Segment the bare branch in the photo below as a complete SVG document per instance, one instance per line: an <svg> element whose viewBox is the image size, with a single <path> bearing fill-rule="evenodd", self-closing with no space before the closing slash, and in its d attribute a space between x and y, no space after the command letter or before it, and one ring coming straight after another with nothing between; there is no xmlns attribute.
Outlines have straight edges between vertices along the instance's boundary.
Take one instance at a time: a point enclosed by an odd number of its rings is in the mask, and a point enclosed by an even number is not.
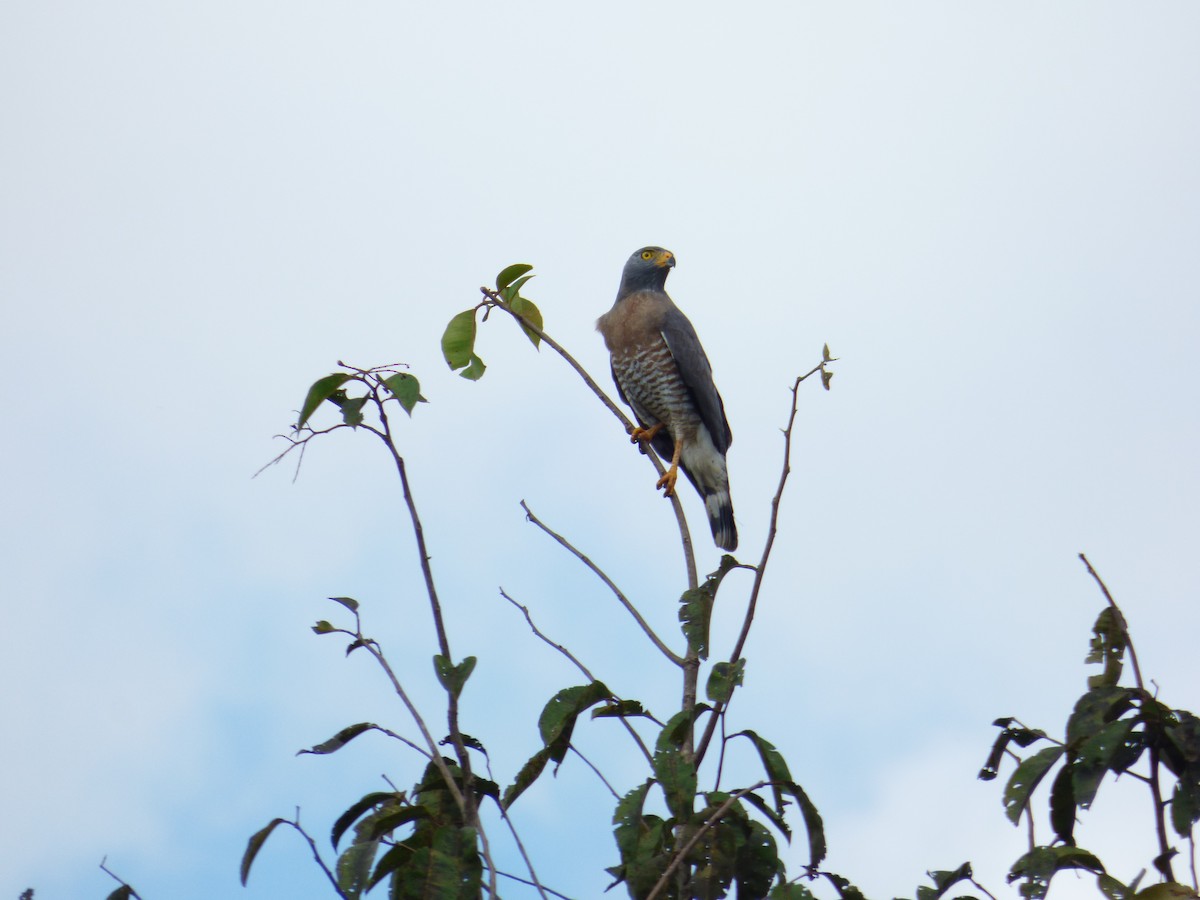
<svg viewBox="0 0 1200 900"><path fill-rule="evenodd" d="M106 862L107 858L105 855L100 864L100 869L114 879L123 887L128 888L131 897L137 898L137 900L143 900L132 886L126 882L107 867ZM29 895L32 896L32 890Z"/></svg>
<svg viewBox="0 0 1200 900"><path fill-rule="evenodd" d="M590 681L597 680L588 668L564 646L554 641L542 632L533 621L528 607L518 602L513 598L501 587L499 591L500 595L516 608L521 611L534 635L562 654L579 669L582 674Z"/></svg>
<svg viewBox="0 0 1200 900"><path fill-rule="evenodd" d="M569 749L581 758L584 762L594 773L618 801L622 798L600 771L572 742L568 744Z"/></svg>
<svg viewBox="0 0 1200 900"><path fill-rule="evenodd" d="M348 896L340 887L337 878L323 859L314 840L301 825L299 808L297 808L294 820L283 820L283 824L287 824L297 831L309 846L314 859L329 881L337 895L345 900L348 900Z"/></svg>
<svg viewBox="0 0 1200 900"><path fill-rule="evenodd" d="M523 499L520 504L526 513L527 519L555 540L574 555L608 587L662 654L677 666L684 666L684 660L673 651L660 639L633 605L608 576L585 555L559 534L550 529L533 514Z"/></svg>
<svg viewBox="0 0 1200 900"><path fill-rule="evenodd" d="M742 628L729 659L730 663L736 663L740 658L753 621L764 576L777 533L779 512L783 494L791 469L790 465L793 431L798 409L798 391L801 383L818 372L825 373L825 366L833 359L827 359L796 378L791 388L792 400L786 427L783 431L784 441L783 462L777 489L772 499L768 531L759 563L754 569L755 573ZM728 706L729 701L716 705L706 727L696 755L696 766L702 761L713 736L718 721Z"/></svg>
<svg viewBox="0 0 1200 900"><path fill-rule="evenodd" d="M590 670L562 645L554 641L540 631L534 622L527 607L519 603L500 588L501 596L521 611L534 634L550 646L559 651L579 669L590 682L598 681ZM620 716L621 722L638 746L649 763L653 764L653 757L641 737L625 717ZM663 724L648 714L645 716L661 726ZM621 698L614 696L619 702Z"/></svg>

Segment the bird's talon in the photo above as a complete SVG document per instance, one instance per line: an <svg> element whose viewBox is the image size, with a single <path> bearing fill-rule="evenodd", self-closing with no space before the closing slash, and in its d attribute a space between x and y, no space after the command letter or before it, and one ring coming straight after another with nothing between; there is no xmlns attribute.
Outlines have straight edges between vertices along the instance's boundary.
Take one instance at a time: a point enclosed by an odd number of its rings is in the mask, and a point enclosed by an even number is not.
<svg viewBox="0 0 1200 900"><path fill-rule="evenodd" d="M658 433L664 426L661 422L649 428L638 426L634 427L630 433L630 442L636 444L640 442L644 442L649 443Z"/></svg>
<svg viewBox="0 0 1200 900"><path fill-rule="evenodd" d="M664 497L668 498L674 495L674 489L677 478L677 470L673 465L667 472L660 477L656 484L656 489L664 489Z"/></svg>

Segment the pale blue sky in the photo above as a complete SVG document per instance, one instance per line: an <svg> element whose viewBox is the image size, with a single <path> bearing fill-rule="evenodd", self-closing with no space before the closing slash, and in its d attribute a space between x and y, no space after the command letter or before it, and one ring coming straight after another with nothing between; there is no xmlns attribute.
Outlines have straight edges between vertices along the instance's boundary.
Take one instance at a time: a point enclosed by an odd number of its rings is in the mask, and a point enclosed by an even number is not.
<svg viewBox="0 0 1200 900"><path fill-rule="evenodd" d="M608 595L521 518L520 499L604 565L663 633L672 633L681 581L670 517L646 465L561 363L497 320L481 332L487 377L470 385L444 369L440 329L506 263L530 261L546 325L607 387L607 362L593 320L610 306L627 254L648 242L672 248L680 262L667 285L706 343L735 437L729 464L744 560L758 556L778 470L789 383L829 346L840 356L833 391L803 390L791 487L733 727L755 727L779 746L827 819L831 866L877 897L910 894L925 872L971 859L995 892L1024 837L1003 820L999 786L975 781L1000 714L1059 729L1087 674L1081 663L1100 597L1075 557L1086 550L1125 607L1146 668L1169 704L1200 707L1195 564L1200 531L1200 301L1200 8L1188 3L1008 3L502 4L49 2L0 4L0 273L6 485L0 556L7 616L1 638L0 897L34 886L40 900L106 896L101 856L151 898L330 896L297 841L274 837L243 892L236 869L248 835L298 804L315 834L385 773L403 786L417 777L413 758L368 738L327 760L293 754L364 718L412 731L375 670L307 630L333 595L354 595L415 694L436 709L430 621L388 463L366 437L341 434L311 450L297 485L283 469L252 480L311 383L337 363L411 362L429 400L403 432L457 654L481 657L464 699L465 729L488 743L498 779L506 782L534 749L541 703L578 677L497 596L502 585L616 690L668 710L678 687ZM599 897L615 855L604 788L575 760L516 805L516 820L548 883L574 897ZM1124 784L1102 798L1078 834L1132 876L1153 854L1128 838L1149 802ZM613 726L587 724L576 737L624 789L644 778ZM730 578L717 646L729 648L747 581ZM686 496L705 570L716 564L694 496Z"/></svg>

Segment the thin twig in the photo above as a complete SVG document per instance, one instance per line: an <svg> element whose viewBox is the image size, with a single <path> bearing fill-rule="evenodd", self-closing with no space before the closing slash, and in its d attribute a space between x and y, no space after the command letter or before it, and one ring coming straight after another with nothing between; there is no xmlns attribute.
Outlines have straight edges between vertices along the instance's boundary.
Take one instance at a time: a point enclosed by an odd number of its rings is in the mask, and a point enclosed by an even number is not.
<svg viewBox="0 0 1200 900"><path fill-rule="evenodd" d="M496 873L502 877L527 885L536 887L543 895L550 894L563 900L572 900L574 899L560 892L540 884L535 881L531 881L506 872L501 871Z"/></svg>
<svg viewBox="0 0 1200 900"><path fill-rule="evenodd" d="M379 396L380 379L375 375L372 386L372 393L384 432L370 429L379 436L392 456L401 484L417 546L419 562L425 583L441 654L449 664L453 661L440 603L435 585L423 528L407 474L405 461L397 449L390 426L383 399ZM479 817L477 804L474 794L471 761L459 727L458 698L456 692L446 686L448 730L462 772L464 789L457 798L466 823L477 829L483 854L491 872L489 888L492 896L497 896L494 865L491 858L489 842Z"/></svg>
<svg viewBox="0 0 1200 900"><path fill-rule="evenodd" d="M591 682L597 681L592 672L566 648L548 637L536 626L527 607L521 604L506 593L504 589L499 588L500 595L522 612L529 626L535 635L550 646L556 649L572 662L584 675ZM653 764L653 757L639 734L628 721L625 716L618 717L649 763ZM662 727L662 723L648 714L644 716ZM619 702L621 698L613 696Z"/></svg>
<svg viewBox="0 0 1200 900"><path fill-rule="evenodd" d="M336 877L322 857L314 840L300 824L299 808L297 808L294 820L284 820L283 824L287 824L296 830L308 844L315 860L331 884L338 896L348 900L348 895L342 890Z"/></svg>
<svg viewBox="0 0 1200 900"><path fill-rule="evenodd" d="M997 900L994 894L972 877L968 877L968 881L979 890L993 900Z"/></svg>
<svg viewBox="0 0 1200 900"><path fill-rule="evenodd" d="M806 373L796 378L791 388L792 400L786 427L783 431L784 447L782 467L777 489L772 499L768 532L759 563L756 568L742 629L728 661L734 665L739 660L755 615L759 595L770 556L777 533L779 512L784 489L791 470L790 464L793 430L798 408L798 392L800 384L815 373L825 371L826 364L834 360L824 360ZM730 699L717 704L707 724L696 754L696 766L702 761L710 743L718 721L728 707Z"/></svg>
<svg viewBox="0 0 1200 900"><path fill-rule="evenodd" d="M559 534L552 530L533 514L523 499L520 504L526 513L527 519L542 530L579 559L588 568L611 590L619 601L634 618L641 628L663 655L678 666L684 666L684 660L670 649L656 634L634 606L609 577L585 555Z"/></svg>
<svg viewBox="0 0 1200 900"><path fill-rule="evenodd" d="M524 883L536 887L543 900L547 900L546 896L547 890L551 893L557 893L546 888L541 883L536 873L531 859L528 854L513 822L503 804L497 800L496 804L502 819L507 825L520 854L524 861L532 881L516 878ZM495 777L490 764L490 759L485 752L484 757L489 779L495 782ZM506 873L501 872L496 874L505 875ZM515 878L517 876L507 876Z"/></svg>
<svg viewBox="0 0 1200 900"><path fill-rule="evenodd" d="M696 831L685 844L677 850L671 862L662 874L645 900L654 900L665 887L673 873L680 865L694 846L705 833L716 825L729 809L743 797L752 792L773 782L767 781L761 781L751 786L738 791L729 797Z"/></svg>
<svg viewBox="0 0 1200 900"><path fill-rule="evenodd" d="M501 587L499 591L500 595L516 608L521 611L534 635L566 657L590 681L597 680L591 671L572 653L564 646L551 639L540 630L534 622L528 608L514 599Z"/></svg>
<svg viewBox="0 0 1200 900"><path fill-rule="evenodd" d="M143 900L133 887L108 868L106 864L107 857L105 855L100 864L100 869L114 879L123 887L128 888L131 897L137 898L137 900ZM32 896L32 890L29 895Z"/></svg>
<svg viewBox="0 0 1200 900"><path fill-rule="evenodd" d="M573 743L569 743L568 748L583 760L586 765L591 768L594 773L608 789L615 799L620 800L621 796L595 765L590 760L590 759L575 747Z"/></svg>

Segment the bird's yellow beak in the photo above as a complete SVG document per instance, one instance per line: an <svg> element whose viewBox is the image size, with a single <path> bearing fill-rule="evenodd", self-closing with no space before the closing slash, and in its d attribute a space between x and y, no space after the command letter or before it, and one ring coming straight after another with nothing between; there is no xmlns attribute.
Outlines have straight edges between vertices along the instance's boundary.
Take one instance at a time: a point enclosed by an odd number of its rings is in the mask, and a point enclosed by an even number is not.
<svg viewBox="0 0 1200 900"><path fill-rule="evenodd" d="M675 267L676 263L674 255L669 251L664 250L655 261L655 264L659 267L664 267L671 268Z"/></svg>

